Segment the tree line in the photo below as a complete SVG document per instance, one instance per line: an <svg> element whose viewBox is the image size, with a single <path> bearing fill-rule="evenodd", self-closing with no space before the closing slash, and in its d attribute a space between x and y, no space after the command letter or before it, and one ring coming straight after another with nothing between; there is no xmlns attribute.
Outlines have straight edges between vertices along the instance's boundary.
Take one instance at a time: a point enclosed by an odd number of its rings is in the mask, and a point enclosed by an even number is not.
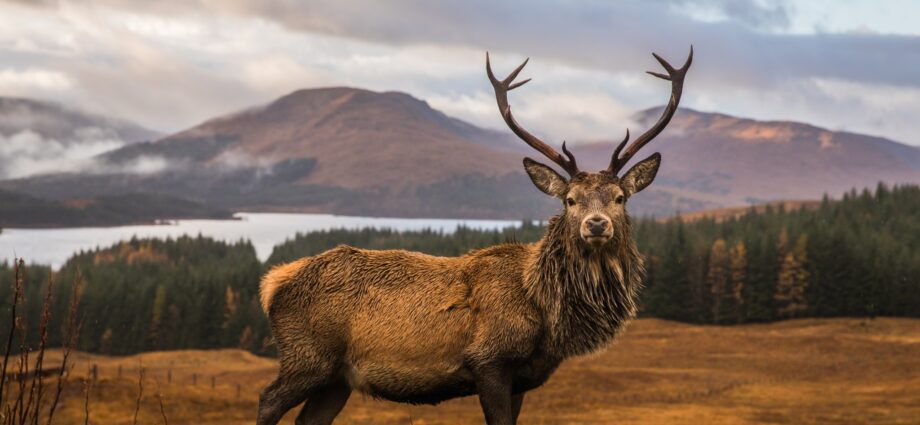
<svg viewBox="0 0 920 425"><path fill-rule="evenodd" d="M835 202L825 198L819 205L795 209L767 208L720 220L706 218L692 221L643 219L634 222L634 233L641 252L645 255L648 274L642 295L640 315L697 323L734 324L807 317L860 316L920 316L920 186L910 185L889 188L880 184L874 191L850 192ZM26 322L37 323L41 314L42 292L51 278L55 281L50 330L63 328L71 295L69 282L80 277L80 336L78 349L108 354L129 354L143 351L194 348L239 347L259 354L272 354L270 331L258 299L258 278L273 265L318 253L341 244L374 249L406 249L447 256L458 255L472 249L509 241L530 242L541 238L544 225L524 220L521 226L497 230L479 230L461 227L451 234L432 230L401 232L386 229L330 230L300 234L277 246L265 264L259 261L249 241L226 243L199 236L170 239L132 239L107 248L76 253L54 275L47 266L31 265L24 268L24 302L21 306ZM8 310L12 296L12 266L0 263L0 303ZM60 332L49 332L49 345L61 346Z"/></svg>
<svg viewBox="0 0 920 425"><path fill-rule="evenodd" d="M643 219L637 226L637 239L641 249L648 255L649 274L643 296L643 314L688 322L725 324L774 321L787 318L849 316L863 317L886 316L920 317L920 187L913 185L890 188L880 184L875 191L849 192L839 201L831 201L825 197L818 206L795 209L770 208L721 221L705 219L687 223L677 220L660 223Z"/></svg>

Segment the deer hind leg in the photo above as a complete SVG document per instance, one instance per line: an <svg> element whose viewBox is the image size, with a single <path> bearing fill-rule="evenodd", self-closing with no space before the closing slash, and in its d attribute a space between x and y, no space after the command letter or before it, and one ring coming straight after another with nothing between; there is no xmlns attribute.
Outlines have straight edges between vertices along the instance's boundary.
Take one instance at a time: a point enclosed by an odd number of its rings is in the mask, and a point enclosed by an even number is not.
<svg viewBox="0 0 920 425"><path fill-rule="evenodd" d="M336 383L334 361L300 351L297 360L296 364L292 365L282 359L282 364L277 378L262 390L260 395L257 425L276 425L288 411L306 400L312 395L320 394L321 390L332 383Z"/></svg>
<svg viewBox="0 0 920 425"><path fill-rule="evenodd" d="M301 385L293 379L279 375L275 380L263 389L260 393L257 422L258 425L274 425L278 423L286 412L300 403L306 398Z"/></svg>
<svg viewBox="0 0 920 425"><path fill-rule="evenodd" d="M352 391L347 382L340 381L333 384L315 391L309 396L295 422L296 425L331 425L336 416L339 414L344 407Z"/></svg>

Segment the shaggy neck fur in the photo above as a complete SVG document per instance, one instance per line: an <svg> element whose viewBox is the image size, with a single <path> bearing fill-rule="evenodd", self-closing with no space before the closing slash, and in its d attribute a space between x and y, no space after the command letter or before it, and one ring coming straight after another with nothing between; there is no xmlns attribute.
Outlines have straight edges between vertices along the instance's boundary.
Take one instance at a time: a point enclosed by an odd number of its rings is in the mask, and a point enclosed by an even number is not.
<svg viewBox="0 0 920 425"><path fill-rule="evenodd" d="M551 219L543 238L537 245L536 257L526 277L528 294L543 309L547 325L547 348L550 352L563 358L593 352L608 345L627 321L636 315L636 299L645 273L642 260L630 235L630 226L628 220L605 246L595 249L581 242L569 228L568 221L564 217L556 216Z"/></svg>

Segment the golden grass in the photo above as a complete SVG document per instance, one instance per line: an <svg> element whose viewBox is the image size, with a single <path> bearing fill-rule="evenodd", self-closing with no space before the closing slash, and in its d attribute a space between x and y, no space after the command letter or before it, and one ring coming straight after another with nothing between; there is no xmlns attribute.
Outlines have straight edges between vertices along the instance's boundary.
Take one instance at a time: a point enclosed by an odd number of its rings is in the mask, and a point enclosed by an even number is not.
<svg viewBox="0 0 920 425"><path fill-rule="evenodd" d="M533 424L920 424L920 320L883 318L869 321L854 319L805 319L772 324L729 327L695 326L645 318L632 324L620 341L606 352L566 362L544 387L527 395L520 423ZM158 352L120 358L75 353L76 364L56 423L83 423L83 388L79 381L88 371L87 362L97 365L99 378L90 395L91 424L131 424L134 411L139 363L147 370L138 423L162 424L156 393L161 393L170 424L218 423L223 424L254 423L259 389L274 377L276 362L235 350ZM380 401L354 393L336 424L483 424L477 400L470 397L433 406L412 406ZM50 352L49 365L57 362L60 352ZM284 423L292 423L296 409L288 414ZM167 383L167 374L171 369L172 381Z"/></svg>

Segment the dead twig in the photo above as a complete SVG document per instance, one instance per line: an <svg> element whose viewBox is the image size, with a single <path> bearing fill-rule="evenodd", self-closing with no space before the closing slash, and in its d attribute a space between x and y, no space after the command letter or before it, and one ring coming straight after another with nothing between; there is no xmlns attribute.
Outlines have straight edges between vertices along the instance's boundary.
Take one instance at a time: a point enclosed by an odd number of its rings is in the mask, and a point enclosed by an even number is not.
<svg viewBox="0 0 920 425"><path fill-rule="evenodd" d="M132 424L135 425L137 424L137 419L141 404L143 393L143 383L145 374L145 370L140 362L138 370L139 371L138 382L138 390L135 409Z"/></svg>
<svg viewBox="0 0 920 425"><path fill-rule="evenodd" d="M22 259L14 259L14 291L11 309L11 314L9 324L10 333L8 337L2 365L2 373L0 373L0 399L5 405L4 392L9 359L14 338L17 322L17 307L20 302L22 295L22 268L24 263Z"/></svg>
<svg viewBox="0 0 920 425"><path fill-rule="evenodd" d="M82 276L78 270L72 285L71 297L69 305L69 317L67 325L64 331L62 341L65 341L63 356L59 373L56 390L49 411L47 423L51 424L56 408L59 403L63 388L68 376L67 369L69 357L76 346L82 324L77 322L80 297L80 289L82 285Z"/></svg>
<svg viewBox="0 0 920 425"><path fill-rule="evenodd" d="M40 325L39 327L40 339L27 405L26 418L29 418L29 412L34 409L31 418L31 424L37 425L41 408L41 401L43 393L43 363L45 351L47 343L47 330L51 314L51 308L53 284L53 275L49 274L45 297L43 301Z"/></svg>
<svg viewBox="0 0 920 425"><path fill-rule="evenodd" d="M159 382L157 382L157 390L156 397L158 402L159 408L163 422L163 425L168 425L168 419L166 414L163 400L162 396L162 392L160 391Z"/></svg>
<svg viewBox="0 0 920 425"><path fill-rule="evenodd" d="M90 367L88 363L87 368L87 374L84 380L84 425L89 425L90 413L89 406L90 396L93 384L94 384L91 379Z"/></svg>

